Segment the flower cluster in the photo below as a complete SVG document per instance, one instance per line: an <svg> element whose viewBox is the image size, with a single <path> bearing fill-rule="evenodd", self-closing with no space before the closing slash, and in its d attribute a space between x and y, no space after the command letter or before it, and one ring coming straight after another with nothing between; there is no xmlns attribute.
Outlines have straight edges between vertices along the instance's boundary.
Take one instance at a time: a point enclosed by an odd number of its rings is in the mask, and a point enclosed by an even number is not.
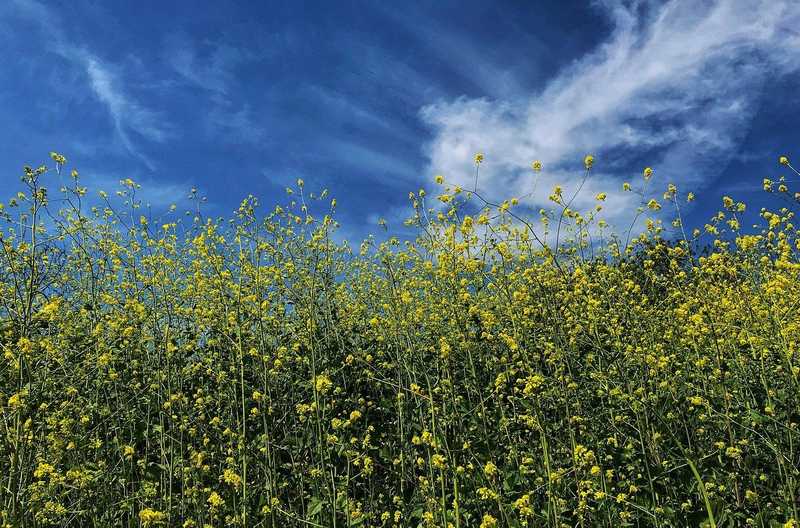
<svg viewBox="0 0 800 528"><path fill-rule="evenodd" d="M265 211L253 196L245 199L229 222L205 217L198 191L190 193L196 207L185 218L173 209L153 217L137 196L138 184L124 179L118 192L88 202L78 174L57 193L47 194L51 168L25 169L27 190L0 206L0 401L4 426L0 441L0 526L359 526L363 527L632 526L794 526L798 496L800 397L800 246L789 179L778 177L763 184L782 204L746 219L746 205L729 196L708 223L693 230L682 225L680 206L695 197L669 185L659 201L645 192L659 177L650 167L624 188L643 197L635 215L643 229L609 235L595 215L605 205L606 193L595 191L591 209L584 213L572 209L573 192L557 187L551 195L552 209L530 214L520 197L493 204L435 177L447 198L428 203L424 188L412 193L408 227L419 232L417 239L369 239L354 247L336 241L335 202L300 179L281 205ZM584 158L582 176L590 179L595 158ZM66 165L65 157L53 152L54 171ZM781 170L795 170L783 156Z"/></svg>

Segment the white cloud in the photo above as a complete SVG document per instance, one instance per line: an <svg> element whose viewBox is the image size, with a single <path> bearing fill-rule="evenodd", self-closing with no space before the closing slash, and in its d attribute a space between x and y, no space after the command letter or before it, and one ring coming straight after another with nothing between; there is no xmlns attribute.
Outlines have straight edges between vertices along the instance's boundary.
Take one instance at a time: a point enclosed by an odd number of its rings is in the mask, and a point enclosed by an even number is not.
<svg viewBox="0 0 800 528"><path fill-rule="evenodd" d="M481 170L481 189L495 199L525 194L531 189L534 173L529 169L532 159L541 159L545 165L536 195L526 200L526 206L545 206L552 185L562 183L568 196L580 179L583 154L594 153L597 167L574 206L588 208L596 191L609 191L606 218L622 227L628 222L639 198L621 191L621 182L638 177L641 168L634 172L629 168L643 162L656 168L657 184L665 186L668 181L697 188L718 174L714 164L733 154L756 109L763 86L771 77L796 72L800 63L800 36L785 29L800 26L800 3L792 0L726 0L710 3L687 0L673 0L662 4L607 2L598 5L611 19L614 28L604 43L550 80L543 90L520 102L461 98L424 107L420 115L436 132L428 148L431 174L443 173L449 181L472 189L472 155L480 150L487 155Z"/></svg>
<svg viewBox="0 0 800 528"><path fill-rule="evenodd" d="M96 97L107 107L116 132L124 147L132 154L136 156L151 170L156 170L153 162L137 148L128 132L132 131L151 141L163 142L170 136L158 115L134 101L119 87L120 82L108 66L97 58L83 51L69 53L78 59L84 66L90 82L91 87Z"/></svg>

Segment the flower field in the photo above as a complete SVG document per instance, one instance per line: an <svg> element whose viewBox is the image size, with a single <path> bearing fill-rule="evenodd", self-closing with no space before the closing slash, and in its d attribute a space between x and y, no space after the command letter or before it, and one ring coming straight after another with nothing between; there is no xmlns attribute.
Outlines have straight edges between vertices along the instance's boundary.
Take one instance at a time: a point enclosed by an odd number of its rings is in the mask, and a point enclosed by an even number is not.
<svg viewBox="0 0 800 528"><path fill-rule="evenodd" d="M605 198L601 192L590 212L572 210L573 194L554 188L549 210L530 213L515 199L495 204L481 198L477 155L475 189L459 189L440 177L425 190L411 192L407 227L415 236L351 246L336 237L335 202L325 193L310 193L300 180L280 207L266 208L249 196L230 219L206 217L199 194L192 193L192 212L148 213L135 182L123 180L116 195L85 188L61 155L53 153L48 165L23 171L26 190L1 205L0 277L0 526L369 527L797 526L800 491L800 240L792 209L797 200L789 180L764 181L775 208L754 212L729 197L706 226L683 226L680 214L689 197L648 170L624 189L641 195L640 229L613 234L599 221ZM594 160L586 156L582 177L590 179ZM780 169L796 174L784 157Z"/></svg>

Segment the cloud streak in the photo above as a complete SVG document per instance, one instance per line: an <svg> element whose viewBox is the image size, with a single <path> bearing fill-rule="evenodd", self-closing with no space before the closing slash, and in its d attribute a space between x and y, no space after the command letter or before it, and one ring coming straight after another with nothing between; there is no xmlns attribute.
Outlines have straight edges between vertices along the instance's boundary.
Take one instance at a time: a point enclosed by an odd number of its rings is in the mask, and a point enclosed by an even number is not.
<svg viewBox="0 0 800 528"><path fill-rule="evenodd" d="M75 57L84 67L89 78L91 87L95 95L107 108L117 134L126 150L140 159L151 171L156 169L154 163L136 147L130 136L131 131L136 133L151 141L162 142L169 138L169 133L156 114L129 98L118 86L119 82L107 65L94 56L84 51L73 50L70 55Z"/></svg>
<svg viewBox="0 0 800 528"><path fill-rule="evenodd" d="M582 156L589 151L597 157L597 170L574 204L578 209L590 206L595 192L609 191L606 218L623 225L631 216L639 197L621 191L621 181L634 178L644 164L653 165L663 186L667 181L698 187L711 183L718 173L721 161L735 152L757 108L762 87L769 78L798 72L800 37L784 29L799 26L800 4L786 0L725 0L712 3L674 0L659 5L605 1L598 5L612 22L613 30L601 45L550 80L542 91L520 101L461 98L424 107L420 115L436 134L427 148L431 173L443 173L450 182L472 188L471 158L476 151L486 152L488 162L482 167L481 187L495 198L526 194L532 185L531 159L541 159L545 165L537 195L528 199L526 205L533 207L545 206L551 185L564 183L566 196L578 184Z"/></svg>
<svg viewBox="0 0 800 528"><path fill-rule="evenodd" d="M250 103L237 103L235 94L239 80L235 70L242 65L258 59L260 55L249 50L221 42L206 42L197 45L193 40L183 33L177 33L166 39L164 60L184 81L210 94L209 109L204 116L204 123L210 136L224 137L239 143L260 146L266 138L266 130L255 115ZM209 52L204 55L199 54L202 46L209 48Z"/></svg>
<svg viewBox="0 0 800 528"><path fill-rule="evenodd" d="M123 87L126 81L120 69L113 67L84 47L69 40L61 29L57 19L47 7L34 0L11 0L19 15L38 24L41 30L47 37L46 41L52 51L81 69L85 74L93 94L107 109L117 136L125 150L142 161L151 171L155 170L155 165L142 151L132 136L135 133L145 140L160 143L166 141L171 135L170 129L159 115L135 100Z"/></svg>

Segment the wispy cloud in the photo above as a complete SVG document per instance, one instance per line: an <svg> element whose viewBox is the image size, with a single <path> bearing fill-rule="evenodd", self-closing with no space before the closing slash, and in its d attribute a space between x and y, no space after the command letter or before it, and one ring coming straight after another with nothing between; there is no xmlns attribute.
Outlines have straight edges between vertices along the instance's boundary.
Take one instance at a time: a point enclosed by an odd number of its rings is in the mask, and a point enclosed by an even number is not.
<svg viewBox="0 0 800 528"><path fill-rule="evenodd" d="M413 39L425 49L429 58L434 58L437 66L458 76L462 82L491 97L515 96L523 91L508 57L499 56L495 48L484 43L470 35L452 31L446 19L434 16L428 16L421 20L420 17L410 15L407 7L399 7L403 4L379 3L375 5L386 16L387 20L401 28L407 33L408 38ZM529 57L537 55L541 52L541 48L525 50Z"/></svg>
<svg viewBox="0 0 800 528"><path fill-rule="evenodd" d="M146 164L151 171L155 169L154 163L136 147L130 136L131 131L136 133L151 141L162 142L170 136L158 115L131 99L120 89L118 80L107 66L96 57L83 51L70 53L83 63L90 81L91 87L96 96L107 108L119 138L126 149Z"/></svg>
<svg viewBox="0 0 800 528"><path fill-rule="evenodd" d="M176 33L171 35L166 39L164 57L165 61L179 74L187 81L201 88L227 96L235 79L233 69L246 60L250 59L250 55L246 50L225 44L213 44L207 43L211 48L207 56L201 56L193 40L183 33Z"/></svg>
<svg viewBox="0 0 800 528"><path fill-rule="evenodd" d="M162 143L172 135L162 116L137 101L124 87L130 82L122 68L112 66L82 45L69 39L61 27L58 20L49 8L35 0L12 0L12 4L16 9L16 14L39 24L40 29L47 37L46 41L52 52L69 61L84 72L89 86L97 100L105 106L108 112L117 136L124 149L144 163L152 171L156 166L138 145L132 134L136 134L143 140Z"/></svg>
<svg viewBox="0 0 800 528"><path fill-rule="evenodd" d="M203 120L209 134L214 137L228 138L238 143L251 144L260 144L265 140L266 130L255 116L250 103L241 103L237 101L234 92L238 89L236 69L249 61L257 60L260 55L247 49L222 42L210 42L197 43L183 33L176 33L166 38L164 58L167 64L187 83L210 93L209 110L203 115ZM207 53L200 53L207 48Z"/></svg>
<svg viewBox="0 0 800 528"><path fill-rule="evenodd" d="M629 219L633 197L620 191L621 180L635 177L631 167L645 163L655 166L659 180L698 186L709 183L718 174L720 161L734 153L756 109L764 81L798 71L800 64L800 37L785 29L800 26L800 3L788 0L724 0L712 3L674 0L659 5L608 1L597 4L614 23L610 36L598 48L550 80L544 89L521 102L464 98L423 107L421 115L436 133L428 148L431 173L440 172L465 187L471 187L471 158L476 151L485 151L487 162L482 168L481 187L491 195L524 194L531 189L533 174L529 167L532 159L541 159L545 164L538 195L529 199L527 205L544 206L550 185L562 182L568 190L578 182L583 154L594 152L598 170L574 205L588 207L596 190L609 191L608 219L622 221Z"/></svg>

